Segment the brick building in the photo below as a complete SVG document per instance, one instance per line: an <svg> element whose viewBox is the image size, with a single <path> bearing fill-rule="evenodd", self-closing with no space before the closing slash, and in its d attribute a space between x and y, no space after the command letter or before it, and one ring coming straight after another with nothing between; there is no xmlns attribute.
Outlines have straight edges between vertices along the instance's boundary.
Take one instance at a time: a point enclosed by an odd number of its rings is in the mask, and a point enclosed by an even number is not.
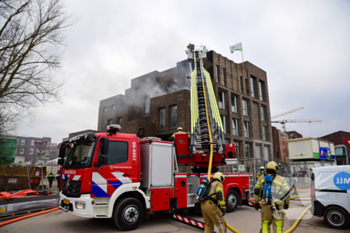
<svg viewBox="0 0 350 233"><path fill-rule="evenodd" d="M286 132L288 136L288 140L289 139L304 138L302 137L304 136L296 131L289 131L287 132Z"/></svg>
<svg viewBox="0 0 350 233"><path fill-rule="evenodd" d="M275 127L272 127L273 143L273 151L275 160L279 162L287 162L289 156L288 149L288 143L289 135L286 133L284 133L280 130Z"/></svg>
<svg viewBox="0 0 350 233"><path fill-rule="evenodd" d="M224 128L226 143L236 143L237 156L241 159L255 159L272 160L272 137L268 89L266 72L248 61L238 64L219 54L214 51L209 51L204 66L210 74ZM155 71L131 80L131 87L125 91L125 95L117 95L100 101L98 124L98 130L105 131L107 125L115 123L120 124L123 132L132 133L137 133L138 128L146 127L146 136L155 136L167 140L179 125L186 131L190 132L190 78L190 68L186 60L177 63L176 67L162 72Z"/></svg>
<svg viewBox="0 0 350 233"><path fill-rule="evenodd" d="M334 143L336 160L337 161L337 165L343 165L350 164L350 148L346 143L344 140L346 138L350 138L350 132L342 131L338 131L321 137L319 138L325 139L329 141Z"/></svg>

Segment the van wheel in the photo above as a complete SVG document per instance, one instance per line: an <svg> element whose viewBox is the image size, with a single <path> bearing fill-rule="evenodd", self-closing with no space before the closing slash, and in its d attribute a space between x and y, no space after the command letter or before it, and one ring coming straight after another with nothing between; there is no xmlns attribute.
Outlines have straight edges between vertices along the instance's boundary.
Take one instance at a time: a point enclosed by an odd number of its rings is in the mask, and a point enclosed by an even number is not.
<svg viewBox="0 0 350 233"><path fill-rule="evenodd" d="M115 207L113 213L113 220L116 226L120 229L125 231L132 230L138 227L142 221L144 217L144 207L139 200L138 200L134 198L127 198L120 200Z"/></svg>
<svg viewBox="0 0 350 233"><path fill-rule="evenodd" d="M342 209L338 207L332 206L327 208L326 209L324 212L323 217L325 221L327 226L335 228L342 229L347 228L347 227L349 224L350 218L348 214Z"/></svg>
<svg viewBox="0 0 350 233"><path fill-rule="evenodd" d="M236 210L239 202L240 202L240 195L238 195L236 191L232 189L230 189L227 193L226 200L226 204L227 212L232 212Z"/></svg>

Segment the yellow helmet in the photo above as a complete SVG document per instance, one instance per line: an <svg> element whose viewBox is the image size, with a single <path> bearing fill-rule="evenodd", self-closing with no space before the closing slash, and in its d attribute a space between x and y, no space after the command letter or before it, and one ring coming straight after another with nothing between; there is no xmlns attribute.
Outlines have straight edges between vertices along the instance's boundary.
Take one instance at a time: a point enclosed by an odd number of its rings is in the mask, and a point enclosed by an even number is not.
<svg viewBox="0 0 350 233"><path fill-rule="evenodd" d="M183 130L182 127L178 127L177 130L178 131L182 131Z"/></svg>
<svg viewBox="0 0 350 233"><path fill-rule="evenodd" d="M213 179L217 179L221 182L223 182L225 179L224 175L220 172L216 172L214 175Z"/></svg>
<svg viewBox="0 0 350 233"><path fill-rule="evenodd" d="M270 162L266 165L266 170L269 169L274 170L276 173L278 169L278 166L276 162L272 161Z"/></svg>

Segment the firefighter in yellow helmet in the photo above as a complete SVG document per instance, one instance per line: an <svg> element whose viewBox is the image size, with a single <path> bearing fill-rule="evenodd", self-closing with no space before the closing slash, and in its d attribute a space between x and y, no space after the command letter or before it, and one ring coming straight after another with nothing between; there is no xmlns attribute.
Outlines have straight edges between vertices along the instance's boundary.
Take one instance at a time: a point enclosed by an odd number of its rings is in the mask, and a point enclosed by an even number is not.
<svg viewBox="0 0 350 233"><path fill-rule="evenodd" d="M257 211L260 207L259 202L260 197L260 203L262 207L261 214L261 223L262 225L261 232L266 233L270 232L270 227L272 223L273 233L282 233L284 224L284 209L289 209L289 196L290 192L288 184L282 176L277 175L278 167L277 163L272 161L267 164L266 169L266 174L259 177L254 189L255 205L254 207Z"/></svg>
<svg viewBox="0 0 350 233"><path fill-rule="evenodd" d="M215 172L211 185L211 189L207 198L201 204L201 208L205 225L205 233L212 233L214 230L214 224L216 225L220 233L226 232L226 222L223 216L224 216L226 212L226 208L223 187L222 183L226 177L220 172Z"/></svg>
<svg viewBox="0 0 350 233"><path fill-rule="evenodd" d="M262 167L261 165L260 170L257 174L256 178L256 182L260 176L263 175L264 175L265 171L265 169L263 165Z"/></svg>
<svg viewBox="0 0 350 233"><path fill-rule="evenodd" d="M180 133L184 133L183 129L181 128L183 127L178 127L176 132L170 137L169 137L168 141L174 141L175 137L175 134Z"/></svg>

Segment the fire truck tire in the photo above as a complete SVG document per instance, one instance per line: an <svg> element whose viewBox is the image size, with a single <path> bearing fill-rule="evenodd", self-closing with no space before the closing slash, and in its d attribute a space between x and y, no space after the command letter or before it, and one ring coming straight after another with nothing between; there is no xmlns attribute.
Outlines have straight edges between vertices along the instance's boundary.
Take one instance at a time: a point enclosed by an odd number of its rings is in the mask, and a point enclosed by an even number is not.
<svg viewBox="0 0 350 233"><path fill-rule="evenodd" d="M326 208L323 215L324 221L325 221L327 226L330 227L334 228L343 229L347 228L349 226L350 218L346 211L345 212L342 208L334 206L329 206L331 207Z"/></svg>
<svg viewBox="0 0 350 233"><path fill-rule="evenodd" d="M227 192L226 199L226 206L227 212L231 212L235 211L237 207L239 202L240 202L240 195L238 195L236 191L232 189L231 189Z"/></svg>
<svg viewBox="0 0 350 233"><path fill-rule="evenodd" d="M121 200L117 203L117 204L114 209L113 216L113 220L116 226L120 229L125 231L132 230L138 227L142 221L144 217L144 211L145 213L144 207L139 200L138 200L134 198L126 198Z"/></svg>

